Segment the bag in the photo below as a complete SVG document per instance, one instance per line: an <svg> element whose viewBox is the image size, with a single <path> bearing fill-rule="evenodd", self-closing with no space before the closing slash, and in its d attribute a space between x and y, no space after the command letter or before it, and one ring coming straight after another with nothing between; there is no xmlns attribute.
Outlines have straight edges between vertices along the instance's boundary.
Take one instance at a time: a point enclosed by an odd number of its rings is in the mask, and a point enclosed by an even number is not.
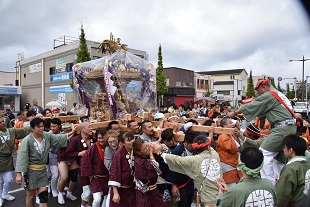
<svg viewBox="0 0 310 207"><path fill-rule="evenodd" d="M29 185L29 178L26 172L24 175L24 189L27 190Z"/></svg>
<svg viewBox="0 0 310 207"><path fill-rule="evenodd" d="M171 195L168 189L165 189L164 192L163 197L163 201L166 202L171 201Z"/></svg>

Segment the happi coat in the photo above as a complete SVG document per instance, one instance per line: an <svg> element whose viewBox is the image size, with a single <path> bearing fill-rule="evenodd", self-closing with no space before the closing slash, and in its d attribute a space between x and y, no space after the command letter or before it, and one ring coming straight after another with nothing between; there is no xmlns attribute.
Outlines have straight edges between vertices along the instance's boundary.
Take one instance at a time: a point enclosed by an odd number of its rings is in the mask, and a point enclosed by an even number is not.
<svg viewBox="0 0 310 207"><path fill-rule="evenodd" d="M282 142L285 137L290 134L295 134L297 129L296 125L287 125L276 127L272 126L283 121L293 119L293 117L289 111L269 92L265 92L265 93L259 96L251 102L241 106L239 110L243 113L247 120L253 120L257 117L261 118L267 118L272 127L269 134L268 137L263 140L261 147L266 150L272 152L280 152L282 149ZM280 97L284 100L285 104L288 100L281 92L276 91Z"/></svg>
<svg viewBox="0 0 310 207"><path fill-rule="evenodd" d="M134 177L140 181L141 181L142 185L154 186L156 184L158 177L158 171L156 171L155 167L150 163L152 162L156 162L144 157L140 156L141 155L137 155L135 156L134 167L135 165ZM144 192L141 190L136 189L136 206L143 207L164 207L163 198L160 194L158 188L156 187L155 189ZM159 168L159 164L157 163L157 168Z"/></svg>
<svg viewBox="0 0 310 207"><path fill-rule="evenodd" d="M48 155L51 147L55 146L62 147L66 147L68 138L67 134L52 134L45 131L42 135L43 139L42 140L44 146L44 150L40 151L37 146L34 136L30 134L24 138L20 145L20 150L17 156L16 167L16 172L22 172L27 173L29 180L28 189L31 190L43 187L45 187L49 184L46 170L45 166L43 170L33 170L29 168L29 165L38 165L43 166L47 164L48 160Z"/></svg>
<svg viewBox="0 0 310 207"><path fill-rule="evenodd" d="M293 206L306 206L301 204L305 194L309 195L310 186L310 164L307 162L306 157L299 157L297 156L291 159L290 159L288 163L283 167L278 181L275 186L277 194L278 200L278 206L288 206L289 203Z"/></svg>
<svg viewBox="0 0 310 207"><path fill-rule="evenodd" d="M110 203L110 207L134 207L136 206L135 199L135 188L133 172L134 168L134 157L132 153L128 153L128 152L124 146L123 146L114 154L111 165L110 174L109 186L115 186L118 188L118 192L120 196L120 200L119 204L115 203L112 201L113 197L114 194L112 188L111 190Z"/></svg>
<svg viewBox="0 0 310 207"><path fill-rule="evenodd" d="M14 170L12 154L15 150L14 146L15 144L15 139L20 138L22 138L28 135L31 131L30 127L26 127L28 128L15 129L17 128L6 128L5 132L0 131L0 172L5 172L12 171Z"/></svg>
<svg viewBox="0 0 310 207"><path fill-rule="evenodd" d="M100 146L98 142L96 142L96 143L89 147L89 148L83 156L81 160L81 176L83 176L88 177L93 176L90 182L91 188L93 193L99 192L103 192L103 196L108 194L108 190L109 172L105 166L104 163L104 149ZM101 151L101 156L97 146L98 144Z"/></svg>
<svg viewBox="0 0 310 207"><path fill-rule="evenodd" d="M193 179L194 181L195 188L201 191L201 201L204 203L213 203L214 199L218 194L218 189L215 183L215 179L222 177L221 174L220 159L218 153L211 147L211 152L205 151L199 154L194 156L190 156L182 157L176 155L168 154L163 153L164 160L168 165L170 170L186 175Z"/></svg>
<svg viewBox="0 0 310 207"><path fill-rule="evenodd" d="M219 194L215 200L214 205L218 207L240 207L251 206L268 207L279 206L281 205L277 205L277 198L274 186L270 180L259 177L251 177L249 178L244 178L240 183L233 187L223 194Z"/></svg>

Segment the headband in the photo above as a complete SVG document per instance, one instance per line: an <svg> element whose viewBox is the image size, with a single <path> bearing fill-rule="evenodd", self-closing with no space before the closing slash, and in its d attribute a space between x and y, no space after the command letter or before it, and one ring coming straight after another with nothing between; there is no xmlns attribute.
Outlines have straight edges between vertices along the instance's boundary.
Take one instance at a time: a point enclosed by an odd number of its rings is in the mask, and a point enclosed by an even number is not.
<svg viewBox="0 0 310 207"><path fill-rule="evenodd" d="M238 170L242 170L245 171L246 174L254 177L257 177L259 173L263 166L264 162L262 162L260 166L254 169L248 168L240 159L239 157L239 163L237 167Z"/></svg>
<svg viewBox="0 0 310 207"><path fill-rule="evenodd" d="M194 149L200 149L205 147L211 144L211 138L206 138L209 140L207 142L199 144L197 143L193 143L192 146Z"/></svg>

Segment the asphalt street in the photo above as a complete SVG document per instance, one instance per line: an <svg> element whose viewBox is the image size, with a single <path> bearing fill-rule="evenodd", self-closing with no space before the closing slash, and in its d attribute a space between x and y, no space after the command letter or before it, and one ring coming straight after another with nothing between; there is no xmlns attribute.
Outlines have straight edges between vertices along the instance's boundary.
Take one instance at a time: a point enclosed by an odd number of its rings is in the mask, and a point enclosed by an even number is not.
<svg viewBox="0 0 310 207"><path fill-rule="evenodd" d="M26 193L22 186L18 185L15 182L15 178L16 174L14 171L13 176L13 181L10 190L9 194L17 198L13 201L7 201L5 200L2 207L25 207L26 195ZM73 193L78 199L76 201L72 201L68 199L66 199L66 203L63 205L58 204L57 199L52 197L52 194L49 194L49 197L48 206L59 207L65 207L63 206L70 207L80 207L81 205L81 201L80 196L82 192L82 189L79 183L78 184L76 188ZM16 158L16 154L13 154L14 163L15 165ZM39 206L36 203L35 206Z"/></svg>

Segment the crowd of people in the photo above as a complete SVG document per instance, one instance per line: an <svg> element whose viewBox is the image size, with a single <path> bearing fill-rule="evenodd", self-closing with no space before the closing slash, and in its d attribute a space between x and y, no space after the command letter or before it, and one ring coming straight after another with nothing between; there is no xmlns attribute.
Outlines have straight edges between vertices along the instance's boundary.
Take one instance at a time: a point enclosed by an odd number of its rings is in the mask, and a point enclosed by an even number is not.
<svg viewBox="0 0 310 207"><path fill-rule="evenodd" d="M229 104L209 106L203 102L201 106L196 104L191 109L181 105L177 108L173 105L167 108L162 107L160 111L154 115L155 122L144 120L140 123L130 119L125 125L115 120L108 123L108 128L99 128L94 131L88 117L84 116L80 118L80 124L62 123L60 119L54 116L51 110L40 107L35 99L32 107L20 113L16 122L8 110L4 116L4 110L0 108L0 184L0 207L5 201L14 201L14 197L8 193L13 174L12 152L18 151L15 169L17 174L15 180L18 184L22 184L26 191L26 207L32 207L36 201L42 207L48 205L49 192L60 204L66 204L67 199L76 200L77 196L81 196L81 206L143 207L162 206L168 207L213 206L309 206L310 186L310 155L309 150L310 140L309 121L290 111L290 103L284 95L271 87L268 80L258 82L255 88L259 95L255 100L233 110ZM209 126L199 132L192 130L194 125ZM82 195L73 195L76 187L82 187ZM215 127L222 127L224 132L220 134L215 133ZM184 136L184 141L176 141L175 137ZM166 118L164 112L177 114ZM241 123L242 118L251 122Z"/></svg>

